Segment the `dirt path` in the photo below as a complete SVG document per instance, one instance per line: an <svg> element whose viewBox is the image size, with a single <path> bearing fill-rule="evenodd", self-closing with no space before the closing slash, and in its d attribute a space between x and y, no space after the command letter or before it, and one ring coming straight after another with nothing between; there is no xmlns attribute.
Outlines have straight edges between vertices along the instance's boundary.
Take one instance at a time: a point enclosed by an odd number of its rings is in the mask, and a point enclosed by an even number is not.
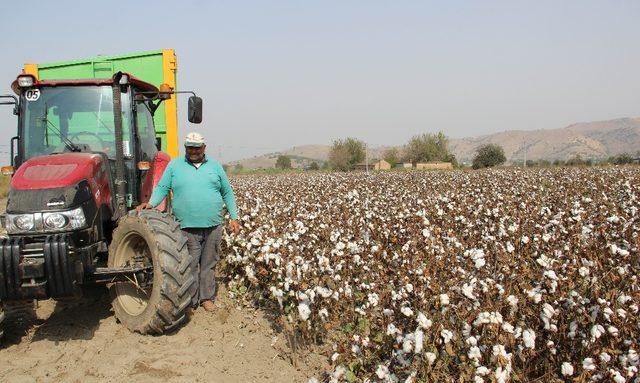
<svg viewBox="0 0 640 383"><path fill-rule="evenodd" d="M35 311L35 324L8 324L4 348L0 349L0 381L7 382L57 381L74 382L118 382L128 378L144 382L161 380L170 382L306 382L313 375L319 376L318 370L324 362L322 357L310 355L296 368L292 366L284 336L276 331L261 311L248 308L238 309L222 290L217 303L219 312L211 314L199 309L188 324L174 334L156 337L133 334L116 322L111 310L108 296L104 295L80 306L61 308L62 304L44 300Z"/></svg>

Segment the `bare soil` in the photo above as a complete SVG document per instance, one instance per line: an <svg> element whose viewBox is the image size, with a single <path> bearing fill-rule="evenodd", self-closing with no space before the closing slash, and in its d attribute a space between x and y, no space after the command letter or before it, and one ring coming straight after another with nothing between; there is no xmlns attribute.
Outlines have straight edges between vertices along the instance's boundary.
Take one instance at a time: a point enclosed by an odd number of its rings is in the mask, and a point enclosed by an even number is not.
<svg viewBox="0 0 640 383"><path fill-rule="evenodd" d="M163 380L169 382L305 382L313 375L319 376L326 358L312 353L294 358L298 367L293 367L291 351L283 335L261 310L237 307L222 290L216 302L217 310L213 314L198 308L189 322L173 334L161 336L145 336L132 333L115 320L107 293L90 300L57 302L52 300L40 301L36 308L6 320L4 347L0 349L0 382L44 382L48 381L81 382L120 382L127 378L142 382Z"/></svg>

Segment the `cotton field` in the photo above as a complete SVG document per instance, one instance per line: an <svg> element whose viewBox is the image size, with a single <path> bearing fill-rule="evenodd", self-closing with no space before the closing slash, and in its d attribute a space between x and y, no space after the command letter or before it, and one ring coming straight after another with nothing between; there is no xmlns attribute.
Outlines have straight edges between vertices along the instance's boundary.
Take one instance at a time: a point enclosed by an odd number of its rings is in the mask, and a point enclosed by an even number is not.
<svg viewBox="0 0 640 383"><path fill-rule="evenodd" d="M639 257L640 168L546 169L508 169L480 171L301 174L233 178L244 231L237 237L226 236L226 260L223 271L230 278L229 289L235 298L268 301L304 344L322 350L333 367L317 381L419 382L450 381L490 382L561 381L640 382Z"/></svg>

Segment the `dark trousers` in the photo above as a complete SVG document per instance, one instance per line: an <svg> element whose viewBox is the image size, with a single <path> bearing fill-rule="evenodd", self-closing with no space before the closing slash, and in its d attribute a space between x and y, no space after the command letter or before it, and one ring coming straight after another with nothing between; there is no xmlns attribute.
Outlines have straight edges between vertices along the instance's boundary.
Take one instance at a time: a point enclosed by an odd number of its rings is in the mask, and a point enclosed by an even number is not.
<svg viewBox="0 0 640 383"><path fill-rule="evenodd" d="M186 228L182 229L187 237L187 242L188 250L196 267L196 279L198 282L198 291L192 302L194 306L205 300L213 300L216 290L215 271L215 267L219 259L219 253L222 231L222 225L206 228Z"/></svg>

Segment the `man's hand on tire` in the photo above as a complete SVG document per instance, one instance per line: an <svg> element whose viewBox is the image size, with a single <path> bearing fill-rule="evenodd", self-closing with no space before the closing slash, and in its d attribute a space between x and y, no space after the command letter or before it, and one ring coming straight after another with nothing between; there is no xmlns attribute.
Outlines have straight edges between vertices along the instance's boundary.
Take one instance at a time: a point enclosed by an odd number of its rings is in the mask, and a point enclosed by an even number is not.
<svg viewBox="0 0 640 383"><path fill-rule="evenodd" d="M136 207L136 210L139 212L143 210L144 209L150 209L153 207L150 204L145 202L146 203L142 203Z"/></svg>

